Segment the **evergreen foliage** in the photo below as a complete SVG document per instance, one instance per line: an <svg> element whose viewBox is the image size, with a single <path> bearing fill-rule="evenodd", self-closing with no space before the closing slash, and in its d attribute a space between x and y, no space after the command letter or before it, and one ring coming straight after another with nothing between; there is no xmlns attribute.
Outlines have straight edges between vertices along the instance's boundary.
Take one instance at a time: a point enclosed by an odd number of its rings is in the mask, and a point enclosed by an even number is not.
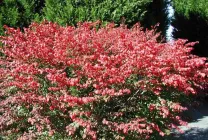
<svg viewBox="0 0 208 140"><path fill-rule="evenodd" d="M138 22L143 22L149 6L153 0L5 0L0 3L0 34L3 34L4 30L3 29L3 25L7 25L13 27L19 27L21 28L26 27L33 21L37 21L39 22L45 19L51 21L56 22L61 25L77 25L78 22L91 21L95 21L100 20L104 25L108 22L114 22L118 25L122 22L130 26Z"/></svg>
<svg viewBox="0 0 208 140"><path fill-rule="evenodd" d="M6 25L14 27L21 27L19 28L27 27L32 21L36 20L36 21L40 20L40 15L42 7L43 7L44 1L38 0L5 0L0 3L0 34L3 34L4 30L3 29L3 25Z"/></svg>
<svg viewBox="0 0 208 140"><path fill-rule="evenodd" d="M93 21L100 20L105 24L108 22L114 22L117 24L124 22L128 25L132 25L138 22L143 20L148 6L152 1L153 0L103 0L54 0L46 0L45 3L44 12L44 16L47 20L59 23L59 24L64 25L68 24L69 25L76 25L78 21L79 22L88 21ZM124 19L126 20L121 20Z"/></svg>
<svg viewBox="0 0 208 140"><path fill-rule="evenodd" d="M9 0L4 0L6 1L1 2L0 9L0 31L2 34L3 30L3 25L5 24L9 24L7 25L13 26L17 25L17 24L19 17L18 9L15 7L17 7L17 3L13 1Z"/></svg>
<svg viewBox="0 0 208 140"><path fill-rule="evenodd" d="M203 18L207 20L208 20L208 1L206 0L173 0L173 4L176 11L178 13L185 16L185 17L189 18L191 13L192 14L198 15Z"/></svg>

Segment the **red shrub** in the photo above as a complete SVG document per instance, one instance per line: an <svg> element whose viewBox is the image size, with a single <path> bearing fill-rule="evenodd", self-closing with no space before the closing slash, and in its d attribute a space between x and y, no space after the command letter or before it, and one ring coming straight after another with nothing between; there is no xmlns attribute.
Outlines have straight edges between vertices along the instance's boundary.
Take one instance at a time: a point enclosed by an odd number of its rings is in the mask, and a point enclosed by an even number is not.
<svg viewBox="0 0 208 140"><path fill-rule="evenodd" d="M0 107L0 125L1 135L7 136L12 135L9 133L18 134L14 137L22 138L43 137L51 137L88 138L92 139L111 138L121 139L126 138L150 138L157 135L165 135L164 130L173 128L178 124L185 124L178 115L181 112L186 109L180 104L184 94L196 94L198 90L202 90L207 83L208 66L205 62L206 58L200 58L190 54L192 43L186 44L186 40L178 40L172 43L157 43L157 36L153 30L143 32L139 25L135 25L132 29L128 29L124 26L115 28L112 23L98 30L96 29L97 23L86 23L80 24L77 28L69 26L63 27L53 23L47 23L39 24L33 23L30 27L24 30L24 32L7 27L7 36L1 37L3 55L0 61L1 80Z"/></svg>

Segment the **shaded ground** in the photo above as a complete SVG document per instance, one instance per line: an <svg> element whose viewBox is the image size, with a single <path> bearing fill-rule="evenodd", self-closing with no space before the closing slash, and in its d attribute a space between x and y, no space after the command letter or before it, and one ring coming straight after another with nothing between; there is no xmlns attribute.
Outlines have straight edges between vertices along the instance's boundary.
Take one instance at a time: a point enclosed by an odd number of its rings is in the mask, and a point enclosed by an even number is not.
<svg viewBox="0 0 208 140"><path fill-rule="evenodd" d="M194 128L192 128L184 132L186 133L182 134L181 134L174 136L175 139L180 140L208 140L208 129L200 129L196 127Z"/></svg>
<svg viewBox="0 0 208 140"><path fill-rule="evenodd" d="M176 140L208 140L208 102L206 101L205 101L198 107L190 107L189 106L188 111L184 112L184 115L188 117L189 119L188 127L180 127L181 129L185 131L185 133L181 134L173 130L173 135L171 135L171 139Z"/></svg>

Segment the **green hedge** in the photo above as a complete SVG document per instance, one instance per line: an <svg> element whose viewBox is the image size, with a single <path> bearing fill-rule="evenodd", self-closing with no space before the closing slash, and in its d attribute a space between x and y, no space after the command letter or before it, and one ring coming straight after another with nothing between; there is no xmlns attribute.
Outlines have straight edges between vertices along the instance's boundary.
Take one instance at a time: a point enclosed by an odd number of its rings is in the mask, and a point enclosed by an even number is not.
<svg viewBox="0 0 208 140"><path fill-rule="evenodd" d="M114 22L118 24L125 21L125 25L126 24L130 26L137 22L141 22L143 21L149 5L151 4L152 0L5 0L0 3L0 34L3 34L3 25L7 25L13 27L19 27L21 28L26 27L33 21L41 21L44 19L55 22L59 23L61 25L76 25L80 21L92 21L101 20L104 24L107 22ZM125 19L124 21L122 20L123 16Z"/></svg>
<svg viewBox="0 0 208 140"><path fill-rule="evenodd" d="M188 18L189 18L190 14L191 14L195 13L193 14L199 15L203 18L207 20L208 20L208 1L206 0L173 0L173 4L175 9L177 13L181 14Z"/></svg>
<svg viewBox="0 0 208 140"><path fill-rule="evenodd" d="M77 22L82 21L93 21L100 20L104 22L112 22L112 21L118 24L122 21L122 17L125 17L125 23L129 25L132 25L139 21L142 21L145 15L148 5L153 1L151 0L55 0L57 1L51 0L46 0L45 6L43 10L44 12L44 16L47 20L57 22L62 25L76 25Z"/></svg>
<svg viewBox="0 0 208 140"><path fill-rule="evenodd" d="M0 34L3 34L4 30L3 29L3 25L7 25L13 27L18 27L22 28L28 26L31 22L35 20L35 19L39 21L40 20L39 15L40 15L43 4L43 1L39 0L2 0L4 1L0 2Z"/></svg>

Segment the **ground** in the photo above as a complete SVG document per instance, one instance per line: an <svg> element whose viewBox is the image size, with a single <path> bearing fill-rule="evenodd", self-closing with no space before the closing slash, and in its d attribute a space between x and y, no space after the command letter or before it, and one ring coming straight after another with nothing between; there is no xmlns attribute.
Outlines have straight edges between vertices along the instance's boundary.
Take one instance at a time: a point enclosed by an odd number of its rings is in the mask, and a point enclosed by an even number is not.
<svg viewBox="0 0 208 140"><path fill-rule="evenodd" d="M184 115L189 117L188 126L188 127L181 126L180 128L186 132L183 134L177 133L177 132L173 130L172 136L173 136L172 138L179 140L208 140L208 101L203 101L200 106L196 107L197 106L192 106L188 108L188 111L184 112Z"/></svg>

